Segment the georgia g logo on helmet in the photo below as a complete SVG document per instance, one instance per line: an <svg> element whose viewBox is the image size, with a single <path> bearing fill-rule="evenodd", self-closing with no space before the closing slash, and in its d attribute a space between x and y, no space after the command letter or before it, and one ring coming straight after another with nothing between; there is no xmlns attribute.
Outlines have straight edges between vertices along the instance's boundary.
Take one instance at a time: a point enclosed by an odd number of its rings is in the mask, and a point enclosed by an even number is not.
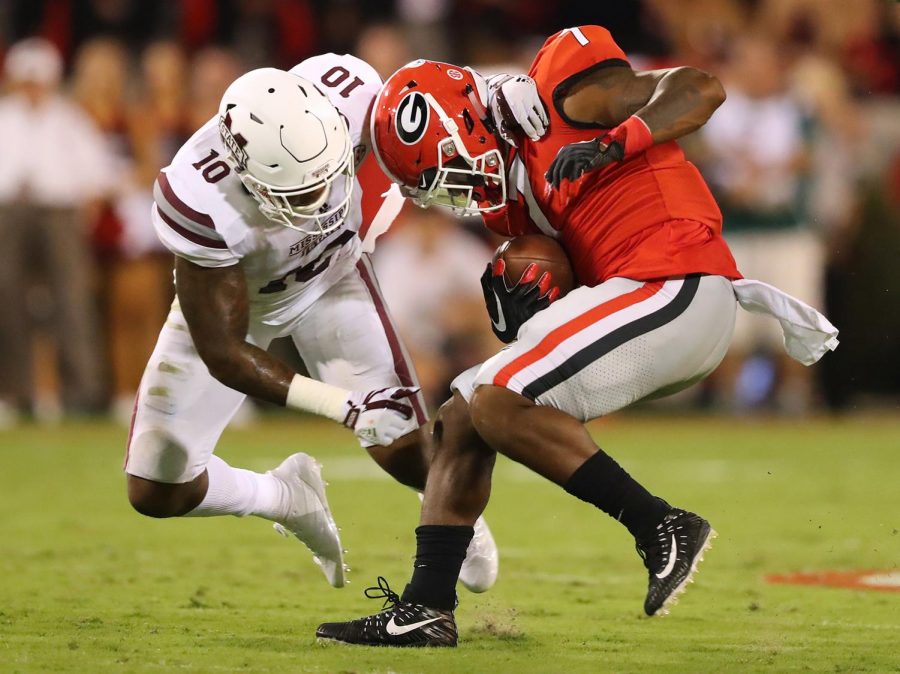
<svg viewBox="0 0 900 674"><path fill-rule="evenodd" d="M401 141L407 145L414 145L422 138L429 123L430 110L425 98L420 92L411 92L402 99L397 108L396 119L396 132Z"/></svg>

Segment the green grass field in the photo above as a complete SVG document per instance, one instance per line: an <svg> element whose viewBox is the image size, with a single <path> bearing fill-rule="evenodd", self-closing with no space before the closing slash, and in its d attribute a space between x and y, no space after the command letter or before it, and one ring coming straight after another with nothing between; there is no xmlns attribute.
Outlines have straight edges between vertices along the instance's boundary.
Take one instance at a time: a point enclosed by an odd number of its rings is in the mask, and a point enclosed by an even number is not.
<svg viewBox="0 0 900 674"><path fill-rule="evenodd" d="M466 674L612 672L900 672L900 593L766 584L765 574L809 570L897 569L900 562L900 421L881 418L799 422L678 419L640 416L617 417L594 427L598 441L657 494L705 515L720 533L696 580L668 618L642 618L645 572L624 529L516 465L498 461L493 498L487 512L502 554L500 581L491 592L474 597L463 590L457 615L462 641L457 650L403 651L317 645L313 635L319 621L358 617L378 610L381 603L363 598L362 590L383 574L399 592L408 578L419 502L412 493L383 477L344 431L318 422L281 417L267 418L250 430L228 432L219 453L234 465L267 470L293 451L306 450L323 460L333 509L341 527L354 582L342 591L329 588L301 545L273 534L269 523L256 519L153 521L132 513L125 499L120 464L125 432L108 424L72 424L49 430L29 427L0 435L0 672L462 672Z"/></svg>

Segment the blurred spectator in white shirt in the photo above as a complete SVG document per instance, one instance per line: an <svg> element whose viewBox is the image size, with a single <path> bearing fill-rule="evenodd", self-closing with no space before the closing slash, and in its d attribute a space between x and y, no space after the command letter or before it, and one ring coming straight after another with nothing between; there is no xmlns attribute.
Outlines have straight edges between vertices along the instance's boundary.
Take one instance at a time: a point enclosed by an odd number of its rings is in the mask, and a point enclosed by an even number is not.
<svg viewBox="0 0 900 674"><path fill-rule="evenodd" d="M2 158L0 165L0 202L7 203L18 200L25 194L29 203L49 207L78 207L110 188L111 176L108 151L95 126L78 107L59 94L58 90L62 69L60 55L52 44L39 38L31 38L13 45L6 57L5 74L12 91L0 101L4 138Z"/></svg>
<svg viewBox="0 0 900 674"><path fill-rule="evenodd" d="M44 286L45 318L58 355L62 401L68 411L96 411L103 395L97 317L91 291L92 265L84 216L86 208L111 189L113 180L110 157L105 141L91 121L79 108L58 94L63 65L57 49L47 40L32 38L15 44L6 55L5 74L11 92L0 100L0 126L4 138L0 164L0 306L5 309L0 313L0 396L9 411L27 411L34 403L32 339L37 315L32 288Z"/></svg>
<svg viewBox="0 0 900 674"><path fill-rule="evenodd" d="M823 247L816 233L810 230L804 201L809 161L809 119L799 100L788 88L786 59L773 42L763 35L743 34L733 45L723 77L728 98L700 132L705 148L704 170L724 215L724 232L743 276L772 284L814 306L823 308ZM714 381L720 382L720 403L741 408L770 402L783 412L799 412L809 408L811 391L810 371L784 355L780 328L777 322L739 311L731 348ZM777 382L773 388L764 383L769 380ZM763 353L769 360L753 358Z"/></svg>

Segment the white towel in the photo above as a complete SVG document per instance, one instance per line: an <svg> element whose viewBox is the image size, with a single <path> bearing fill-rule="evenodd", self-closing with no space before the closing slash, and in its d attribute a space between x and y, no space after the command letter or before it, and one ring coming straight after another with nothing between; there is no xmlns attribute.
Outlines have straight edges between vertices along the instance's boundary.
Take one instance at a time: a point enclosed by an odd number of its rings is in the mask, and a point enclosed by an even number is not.
<svg viewBox="0 0 900 674"><path fill-rule="evenodd" d="M772 315L779 321L783 329L785 349L791 357L807 366L818 361L827 351L836 349L839 343L837 338L838 330L825 316L807 304L768 284L755 280L743 279L732 282L735 295L742 308L753 313Z"/></svg>
<svg viewBox="0 0 900 674"><path fill-rule="evenodd" d="M383 201L368 230L362 243L362 252L371 254L375 249L375 243L378 237L387 232L403 208L405 200L397 185L392 183L387 191L382 194Z"/></svg>

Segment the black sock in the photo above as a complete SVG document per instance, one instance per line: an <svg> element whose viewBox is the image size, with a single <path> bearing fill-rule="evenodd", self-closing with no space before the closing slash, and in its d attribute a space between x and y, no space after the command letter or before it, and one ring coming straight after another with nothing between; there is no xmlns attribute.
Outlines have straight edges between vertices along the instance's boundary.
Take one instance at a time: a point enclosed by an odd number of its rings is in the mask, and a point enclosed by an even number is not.
<svg viewBox="0 0 900 674"><path fill-rule="evenodd" d="M566 491L576 497L595 506L620 522L637 538L645 534L657 525L671 508L668 503L652 495L629 475L618 463L599 448L597 453L582 464L573 474L564 486Z"/></svg>
<svg viewBox="0 0 900 674"><path fill-rule="evenodd" d="M455 587L466 552L474 533L473 526L423 525L416 528L417 550L413 575L402 596L402 601L450 611L455 608L456 601Z"/></svg>

